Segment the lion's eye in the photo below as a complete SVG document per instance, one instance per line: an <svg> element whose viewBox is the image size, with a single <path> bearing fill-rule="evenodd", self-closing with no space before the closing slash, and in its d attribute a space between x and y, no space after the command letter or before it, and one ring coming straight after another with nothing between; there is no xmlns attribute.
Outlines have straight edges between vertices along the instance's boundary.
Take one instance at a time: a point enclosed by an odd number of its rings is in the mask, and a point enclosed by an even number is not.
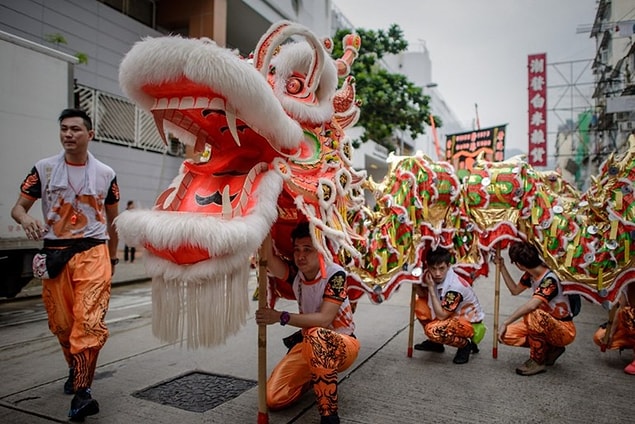
<svg viewBox="0 0 635 424"><path fill-rule="evenodd" d="M286 85L286 90L289 94L293 94L294 95L299 93L303 90L304 84L303 80L297 77L292 77L287 80Z"/></svg>

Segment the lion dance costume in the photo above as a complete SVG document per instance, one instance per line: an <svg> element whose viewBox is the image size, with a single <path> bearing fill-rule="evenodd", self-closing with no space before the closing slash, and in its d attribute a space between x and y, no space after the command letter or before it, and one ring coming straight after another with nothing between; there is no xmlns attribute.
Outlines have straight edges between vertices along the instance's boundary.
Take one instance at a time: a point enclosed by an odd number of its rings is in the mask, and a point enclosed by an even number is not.
<svg viewBox="0 0 635 424"><path fill-rule="evenodd" d="M160 134L170 133L192 149L195 157L185 161L173 182L158 198L152 210L133 210L122 213L116 225L126 243L147 248L146 268L153 281L153 333L164 341L186 340L189 347L209 346L221 343L244 324L248 310L247 286L250 260L269 232L281 255L291 256L290 231L300 221L309 220L320 253L331 260L342 248L356 257L346 214L363 203L361 186L366 174L356 172L351 165L352 147L343 130L357 121L359 110L350 76L338 89L338 77L346 77L360 45L359 37L351 35L344 40L345 52L342 58L334 60L330 58L331 40L320 40L303 26L284 21L272 26L259 42L250 61L206 39L188 39L177 37L150 38L137 43L123 59L120 69L120 83L125 93L137 104L153 116ZM306 41L282 44L293 36L302 36Z"/></svg>

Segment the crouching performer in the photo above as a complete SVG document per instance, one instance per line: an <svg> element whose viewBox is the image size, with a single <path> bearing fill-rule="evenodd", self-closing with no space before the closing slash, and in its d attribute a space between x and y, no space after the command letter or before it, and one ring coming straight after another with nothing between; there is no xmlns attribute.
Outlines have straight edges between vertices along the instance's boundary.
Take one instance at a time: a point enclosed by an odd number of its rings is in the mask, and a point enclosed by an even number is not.
<svg viewBox="0 0 635 424"><path fill-rule="evenodd" d="M597 345L610 350L617 349L621 350L626 349L633 349L635 354L635 283L631 283L626 288L625 292L621 294L618 305L610 326L606 323L601 326L594 335L594 341ZM624 372L628 374L635 375L635 355L633 361L624 368Z"/></svg>
<svg viewBox="0 0 635 424"><path fill-rule="evenodd" d="M439 352L444 352L444 344L458 348L453 361L456 364L468 363L470 354L479 352L477 345L484 335L485 327L482 321L485 316L478 299L470 284L453 271L451 266L452 254L445 248L439 247L427 252L426 259L427 270L422 274L422 284L415 285L417 299L415 303L415 315L424 328L425 335L429 338L413 347L417 350Z"/></svg>
<svg viewBox="0 0 635 424"><path fill-rule="evenodd" d="M270 250L268 257L268 270L274 276L291 284L298 303L299 314L267 308L256 310L256 322L260 325L268 325L277 323L301 328L301 335L274 369L267 383L267 406L273 410L285 408L293 403L305 392L312 387L316 397L321 423L339 423L337 387L338 373L350 367L357 357L360 347L359 342L353 334L355 327L346 287L346 274L343 268L334 263L324 263L314 245L309 224L301 223L291 232L294 265L289 265Z"/></svg>
<svg viewBox="0 0 635 424"><path fill-rule="evenodd" d="M517 374L527 376L533 375L546 371L546 366L551 366L565 351L565 347L574 341L576 332L568 296L564 294L559 278L543 262L534 246L526 242L513 242L509 248L509 258L523 274L519 282L515 282L505 266L504 261L500 255L495 258L501 269L501 274L510 293L515 296L529 288L533 291L531 299L517 308L500 326L498 336L500 342L509 346L530 347L530 358L516 369Z"/></svg>

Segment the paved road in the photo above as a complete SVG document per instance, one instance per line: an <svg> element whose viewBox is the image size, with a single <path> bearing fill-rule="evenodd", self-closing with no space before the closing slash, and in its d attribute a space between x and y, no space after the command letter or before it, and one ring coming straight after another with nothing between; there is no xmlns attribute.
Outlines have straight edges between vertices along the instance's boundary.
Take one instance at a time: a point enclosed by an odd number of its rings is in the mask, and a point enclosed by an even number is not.
<svg viewBox="0 0 635 424"><path fill-rule="evenodd" d="M493 279L476 280L475 287L487 314L486 324L489 330L481 344L481 352L464 365L453 365L454 348L442 354L415 351L412 357L407 356L410 287L405 285L382 305L373 305L363 298L356 312L357 334L362 345L360 357L340 380L340 413L343 423L388 424L413 423L620 423L635 422L633 399L634 378L621 371L632 358L632 352L599 352L590 339L598 324L606 320L607 313L599 306L584 302L582 312L577 318L578 338L547 373L529 377L515 375L515 367L527 359L527 350L499 345L498 359L491 358L494 300ZM115 287L108 318L111 337L100 355L93 391L101 406L101 413L85 421L103 424L134 423L255 423L257 418L257 387L253 386L235 398L203 412L196 412L138 397L138 393L159 384L185 380L191 375L218 378L228 377L254 383L257 379L257 327L253 321L254 302L246 325L224 345L209 349L189 350L178 344L165 344L153 338L151 329L150 282ZM37 298L22 300L23 310L12 302L0 302L0 422L9 424L65 422L70 397L62 394L62 385L66 377L65 365L55 339L48 332ZM308 394L296 405L284 411L269 413L269 423L319 423L312 395ZM269 372L285 351L280 339L293 331L288 328L269 326L267 366ZM118 282L143 276L142 264L124 264L118 267ZM501 315L505 316L527 298L509 297L502 286ZM184 395L202 406L210 399L197 400L214 389L195 387ZM415 342L423 340L421 329L416 325ZM292 310L293 302L282 301L280 308ZM252 275L249 297L256 286Z"/></svg>

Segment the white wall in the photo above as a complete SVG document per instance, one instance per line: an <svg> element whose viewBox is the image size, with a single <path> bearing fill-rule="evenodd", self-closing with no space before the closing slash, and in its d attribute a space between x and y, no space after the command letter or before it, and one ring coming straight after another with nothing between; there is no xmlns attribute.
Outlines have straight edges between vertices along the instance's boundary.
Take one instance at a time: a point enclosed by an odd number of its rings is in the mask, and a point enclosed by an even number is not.
<svg viewBox="0 0 635 424"><path fill-rule="evenodd" d="M78 52L88 54L88 64L76 66L75 77L79 83L113 94L122 95L118 81L118 67L121 60L135 42L148 35L157 36L161 34L137 21L95 0L0 0L0 30L49 46L73 55ZM48 34L61 34L68 43L55 45L44 41Z"/></svg>

